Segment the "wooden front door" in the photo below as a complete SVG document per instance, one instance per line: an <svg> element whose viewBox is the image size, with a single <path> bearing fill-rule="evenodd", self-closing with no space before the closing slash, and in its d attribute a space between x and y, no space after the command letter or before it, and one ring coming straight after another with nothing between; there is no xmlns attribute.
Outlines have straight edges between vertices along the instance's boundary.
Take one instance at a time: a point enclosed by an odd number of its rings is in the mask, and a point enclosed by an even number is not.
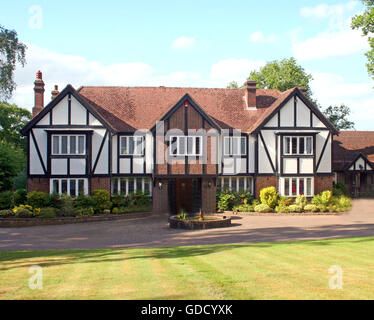
<svg viewBox="0 0 374 320"><path fill-rule="evenodd" d="M175 213L178 214L183 210L190 214L198 213L201 206L201 184L200 179L176 179L175 186Z"/></svg>

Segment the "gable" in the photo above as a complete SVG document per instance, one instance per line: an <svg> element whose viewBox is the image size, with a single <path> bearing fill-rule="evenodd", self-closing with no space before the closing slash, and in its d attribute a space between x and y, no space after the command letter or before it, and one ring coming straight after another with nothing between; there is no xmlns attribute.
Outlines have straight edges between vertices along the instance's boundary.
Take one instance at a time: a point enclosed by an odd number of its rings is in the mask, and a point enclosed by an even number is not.
<svg viewBox="0 0 374 320"><path fill-rule="evenodd" d="M325 116L321 112L318 108L313 105L311 101L307 98L297 88L290 92L288 96L284 98L283 102L278 105L263 121L262 123L257 126L254 131L258 131L263 128L272 128L276 129L287 128L298 128L307 129L312 128L327 129L331 131L335 134L339 134L337 130Z"/></svg>
<svg viewBox="0 0 374 320"><path fill-rule="evenodd" d="M352 163L348 165L348 170L351 171L373 171L374 168L371 162L362 154L360 154Z"/></svg>
<svg viewBox="0 0 374 320"><path fill-rule="evenodd" d="M20 131L25 136L33 127L56 126L103 126L112 131L112 129L104 119L76 92L72 86L69 85L54 99L34 118Z"/></svg>

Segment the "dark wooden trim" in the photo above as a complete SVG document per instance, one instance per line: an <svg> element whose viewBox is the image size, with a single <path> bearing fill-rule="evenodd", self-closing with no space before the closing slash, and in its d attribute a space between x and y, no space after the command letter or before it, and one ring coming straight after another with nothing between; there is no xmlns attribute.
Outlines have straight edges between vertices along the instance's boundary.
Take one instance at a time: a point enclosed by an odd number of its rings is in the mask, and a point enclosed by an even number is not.
<svg viewBox="0 0 374 320"><path fill-rule="evenodd" d="M119 175L121 171L120 170L120 137L117 133L117 172Z"/></svg>
<svg viewBox="0 0 374 320"><path fill-rule="evenodd" d="M26 144L27 142L26 148L27 162L26 167L27 175L30 176L30 142L31 144L30 137L30 133L28 133L26 137Z"/></svg>
<svg viewBox="0 0 374 320"><path fill-rule="evenodd" d="M113 135L109 134L108 141L108 172L111 176L112 172L112 136Z"/></svg>
<svg viewBox="0 0 374 320"><path fill-rule="evenodd" d="M67 129L65 130L72 129L105 129L105 127L103 126L95 125L97 126L77 125L51 125L53 126L47 125L36 125L32 128L39 129L53 129L51 130L58 129Z"/></svg>
<svg viewBox="0 0 374 320"><path fill-rule="evenodd" d="M189 136L188 135L189 123L188 119L189 109L189 104L188 106L184 106L184 133L185 137ZM187 156L185 156L185 161L184 159L185 167L185 174L188 175L189 175L189 157ZM187 149L187 154L188 152L188 139L186 138L186 144L185 148Z"/></svg>
<svg viewBox="0 0 374 320"><path fill-rule="evenodd" d="M65 159L67 160L67 174L69 177L71 173L70 170L71 167L70 158Z"/></svg>
<svg viewBox="0 0 374 320"><path fill-rule="evenodd" d="M258 167L259 157L258 151L259 146L258 139L258 134L256 134L255 137L256 141L255 139L255 174L258 174L258 169L259 165Z"/></svg>
<svg viewBox="0 0 374 320"><path fill-rule="evenodd" d="M109 131L107 130L104 136L100 145L100 147L98 151L97 157L96 157L92 171L93 175L95 173L98 162L101 156L102 151L106 140L109 133Z"/></svg>
<svg viewBox="0 0 374 320"><path fill-rule="evenodd" d="M49 114L49 125L52 126L53 126L53 110L51 110Z"/></svg>
<svg viewBox="0 0 374 320"><path fill-rule="evenodd" d="M89 112L87 108L86 111L86 126L89 126Z"/></svg>
<svg viewBox="0 0 374 320"><path fill-rule="evenodd" d="M284 141L283 137L278 138L280 139L280 156L281 154L280 159L280 173L282 176L284 169L284 162L283 158L284 146Z"/></svg>
<svg viewBox="0 0 374 320"><path fill-rule="evenodd" d="M280 137L276 136L275 135L276 149L275 147L276 151L276 158L275 156L276 166L275 164L276 168L276 174L278 174L279 170L279 166L278 159L280 159L279 155L279 151L278 149L279 141L277 140L281 139Z"/></svg>
<svg viewBox="0 0 374 320"><path fill-rule="evenodd" d="M331 131L327 128L319 127L283 127L265 127L261 129L262 131L269 130L275 131L280 130L290 130L293 132L295 132L295 130L306 130L310 131L314 130L323 131Z"/></svg>
<svg viewBox="0 0 374 320"><path fill-rule="evenodd" d="M44 131L50 134L63 135L91 135L95 132L92 130L56 130L46 130Z"/></svg>
<svg viewBox="0 0 374 320"><path fill-rule="evenodd" d="M86 154L82 155L72 154L61 155L63 154L56 155L50 154L50 157L53 159L68 159L66 158L73 159L84 159L86 158Z"/></svg>
<svg viewBox="0 0 374 320"><path fill-rule="evenodd" d="M297 97L295 94L294 99L294 126L296 129L297 125Z"/></svg>
<svg viewBox="0 0 374 320"><path fill-rule="evenodd" d="M42 168L44 172L44 174L47 174L47 170L45 164L41 155L41 154L40 150L36 141L35 135L34 134L32 129L31 132L30 130L31 134L31 135L35 148L36 149L39 160L42 166Z"/></svg>
<svg viewBox="0 0 374 320"><path fill-rule="evenodd" d="M321 154L318 160L316 168L316 171L317 173L321 162L324 155L325 150L330 140L331 132L329 132L328 137L327 137L322 150L321 153Z"/></svg>
<svg viewBox="0 0 374 320"><path fill-rule="evenodd" d="M278 115L278 122L277 120L278 127L281 127L281 113L279 109L277 113Z"/></svg>
<svg viewBox="0 0 374 320"><path fill-rule="evenodd" d="M297 132L293 131L295 132L276 132L275 135L282 136L311 136L315 136L320 133L318 132Z"/></svg>
<svg viewBox="0 0 374 320"><path fill-rule="evenodd" d="M272 169L275 174L276 170L275 168L269 152L264 140L264 139L261 132L259 134L263 145L268 159L271 165Z"/></svg>
<svg viewBox="0 0 374 320"><path fill-rule="evenodd" d="M313 113L311 109L310 112L310 127L313 128Z"/></svg>
<svg viewBox="0 0 374 320"><path fill-rule="evenodd" d="M71 125L71 94L68 94L68 125Z"/></svg>

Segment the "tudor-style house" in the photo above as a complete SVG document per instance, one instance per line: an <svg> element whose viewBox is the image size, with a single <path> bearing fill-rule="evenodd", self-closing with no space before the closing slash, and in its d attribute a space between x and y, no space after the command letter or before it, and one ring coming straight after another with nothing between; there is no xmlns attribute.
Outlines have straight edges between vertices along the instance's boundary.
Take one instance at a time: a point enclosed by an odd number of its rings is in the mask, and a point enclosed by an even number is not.
<svg viewBox="0 0 374 320"><path fill-rule="evenodd" d="M215 211L217 190L227 188L233 191L249 191L258 196L261 188L274 185L283 196L294 197L302 193L309 197L332 187L334 176L332 169L333 157L333 137L339 133L309 99L302 88L296 88L286 91L256 89L256 83L248 80L243 89L177 88L159 87L81 87L76 90L70 85L60 92L56 86L52 94L52 101L44 108L44 83L39 70L35 84L35 105L33 109L33 118L22 131L28 137L28 190L65 193L74 197L81 193L87 194L96 189L106 189L113 194L120 193L144 192L153 197L153 209L155 213L176 213L183 209L189 212L198 212L200 208L206 213Z"/></svg>

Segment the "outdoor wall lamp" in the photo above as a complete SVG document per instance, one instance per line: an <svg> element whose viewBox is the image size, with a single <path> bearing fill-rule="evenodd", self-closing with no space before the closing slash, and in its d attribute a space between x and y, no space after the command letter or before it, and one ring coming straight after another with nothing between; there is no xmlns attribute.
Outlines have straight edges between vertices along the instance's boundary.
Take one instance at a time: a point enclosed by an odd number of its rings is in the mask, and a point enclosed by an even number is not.
<svg viewBox="0 0 374 320"><path fill-rule="evenodd" d="M159 190L162 190L163 183L161 181L159 182L158 183Z"/></svg>
<svg viewBox="0 0 374 320"><path fill-rule="evenodd" d="M212 182L210 180L208 183L208 187L211 188L212 186Z"/></svg>

